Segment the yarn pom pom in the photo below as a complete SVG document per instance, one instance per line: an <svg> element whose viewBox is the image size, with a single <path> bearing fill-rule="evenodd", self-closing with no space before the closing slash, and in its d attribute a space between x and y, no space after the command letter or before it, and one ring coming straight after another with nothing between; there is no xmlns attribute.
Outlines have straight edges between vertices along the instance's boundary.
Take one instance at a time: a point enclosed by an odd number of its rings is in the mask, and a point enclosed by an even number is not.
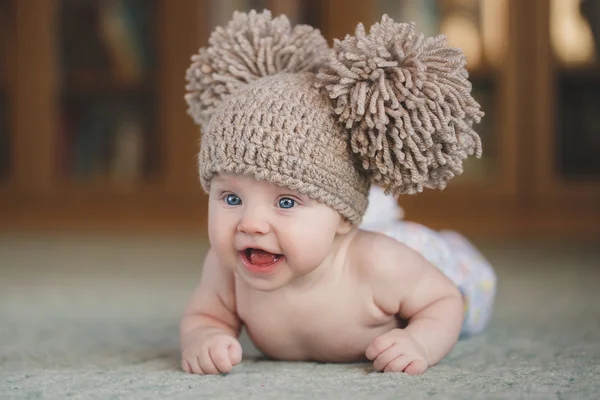
<svg viewBox="0 0 600 400"><path fill-rule="evenodd" d="M192 63L185 74L187 82L185 99L189 107L188 114L193 117L197 124L206 125L212 112L224 98L234 92L241 86L262 77L282 72L291 72L314 71L326 61L328 49L327 43L318 30L306 25L298 25L292 28L287 17L283 15L273 18L270 11L266 10L259 14L253 10L248 13L234 12L233 17L226 27L217 27L211 34L208 47L200 49L199 53L192 57Z"/></svg>
<svg viewBox="0 0 600 400"><path fill-rule="evenodd" d="M333 101L335 113L349 132L352 150L359 155L363 166L371 175L372 182L384 187L387 194L399 195L422 192L424 187L444 190L448 180L463 172L462 161L470 155L482 156L481 139L472 127L474 122L480 122L483 115L479 105L471 96L471 86L466 69L466 59L459 49L448 47L444 35L425 39L422 34L416 35L414 24L396 23L385 14L381 22L373 25L367 35L362 24L357 25L354 37L349 35L342 41L336 40L328 62L318 74L318 86L323 87Z"/></svg>

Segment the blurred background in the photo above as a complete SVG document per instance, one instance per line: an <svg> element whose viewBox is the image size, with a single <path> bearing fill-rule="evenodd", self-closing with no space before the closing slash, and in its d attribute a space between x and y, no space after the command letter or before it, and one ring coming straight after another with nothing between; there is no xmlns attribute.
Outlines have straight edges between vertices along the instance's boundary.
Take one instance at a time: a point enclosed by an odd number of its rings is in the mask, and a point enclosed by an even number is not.
<svg viewBox="0 0 600 400"><path fill-rule="evenodd" d="M168 381L179 376L155 374L179 368L177 328L181 314L197 282L208 244L206 238L207 202L199 183L196 161L201 133L186 112L184 75L194 53L207 44L211 30L228 22L234 10L271 9L274 14L286 13L293 23L307 23L319 28L330 44L352 32L360 21L368 28L386 13L399 22L415 21L417 30L429 35L443 34L466 54L474 95L487 114L477 129L483 141L483 157L465 162L465 172L442 191L430 191L399 199L406 218L436 229L456 229L471 239L493 266L498 278L498 297L491 335L479 341L480 352L469 345L455 358L458 374L481 372L472 382L490 382L487 392L533 393L540 399L550 393L595 394L589 367L598 359L600 226L600 0L0 0L0 391L29 398L51 395L59 399L87 390L92 398L119 388L125 397L142 390L173 395L194 386L206 391L203 381ZM459 391L470 390L457 378ZM243 336L245 352L252 346Z"/></svg>
<svg viewBox="0 0 600 400"><path fill-rule="evenodd" d="M600 0L587 0L135 0L0 0L0 230L7 235L25 232L85 232L190 233L204 236L206 220L206 200L197 178L195 155L198 151L199 131L185 112L184 76L192 55L206 45L211 29L228 21L233 11L269 8L275 14L286 13L293 23L307 23L319 28L330 43L352 32L359 21L368 27L386 13L399 22L414 21L418 30L428 35L446 34L450 44L464 49L476 99L482 104L486 115L478 129L483 141L484 157L466 161L464 175L454 180L444 192L428 192L399 200L408 219L436 228L452 228L477 237L547 237L598 238L600 229Z"/></svg>

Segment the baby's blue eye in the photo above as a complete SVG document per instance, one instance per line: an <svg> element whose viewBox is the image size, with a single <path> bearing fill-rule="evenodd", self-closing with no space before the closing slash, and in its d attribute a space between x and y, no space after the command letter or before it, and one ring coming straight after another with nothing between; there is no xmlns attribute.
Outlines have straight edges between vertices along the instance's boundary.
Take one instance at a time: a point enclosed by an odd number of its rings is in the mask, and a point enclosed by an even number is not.
<svg viewBox="0 0 600 400"><path fill-rule="evenodd" d="M228 194L225 200L228 205L236 206L241 204L241 200L238 196L231 194L229 196Z"/></svg>
<svg viewBox="0 0 600 400"><path fill-rule="evenodd" d="M288 209L294 207L295 203L296 202L292 199L288 198L283 198L279 200L279 205L281 208Z"/></svg>

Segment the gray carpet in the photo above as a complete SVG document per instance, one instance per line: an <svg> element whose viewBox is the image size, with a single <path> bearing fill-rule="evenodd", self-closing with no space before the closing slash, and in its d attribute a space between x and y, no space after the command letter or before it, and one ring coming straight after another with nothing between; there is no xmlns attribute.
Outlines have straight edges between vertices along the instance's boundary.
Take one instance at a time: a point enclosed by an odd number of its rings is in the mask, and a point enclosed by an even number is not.
<svg viewBox="0 0 600 400"><path fill-rule="evenodd" d="M177 327L179 316L199 275L198 266L206 248L197 238L23 238L0 237L0 399L185 399L216 398L313 399L317 398L498 399L600 399L600 251L591 244L578 246L504 243L482 245L483 251L496 266L500 284L496 312L488 332L482 336L462 341L442 363L418 377L374 372L368 364L335 365L312 363L284 363L261 360L245 338L245 360L230 375L203 377L185 374L179 370Z"/></svg>

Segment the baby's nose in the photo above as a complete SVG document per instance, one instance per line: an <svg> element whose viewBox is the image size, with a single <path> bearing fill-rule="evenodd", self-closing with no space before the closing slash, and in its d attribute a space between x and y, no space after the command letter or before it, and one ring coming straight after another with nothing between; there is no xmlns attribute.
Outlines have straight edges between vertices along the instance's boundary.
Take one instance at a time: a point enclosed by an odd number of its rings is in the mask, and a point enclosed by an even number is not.
<svg viewBox="0 0 600 400"><path fill-rule="evenodd" d="M238 231L246 234L263 235L269 233L270 227L267 221L257 216L252 216L246 215L240 222L237 229Z"/></svg>

